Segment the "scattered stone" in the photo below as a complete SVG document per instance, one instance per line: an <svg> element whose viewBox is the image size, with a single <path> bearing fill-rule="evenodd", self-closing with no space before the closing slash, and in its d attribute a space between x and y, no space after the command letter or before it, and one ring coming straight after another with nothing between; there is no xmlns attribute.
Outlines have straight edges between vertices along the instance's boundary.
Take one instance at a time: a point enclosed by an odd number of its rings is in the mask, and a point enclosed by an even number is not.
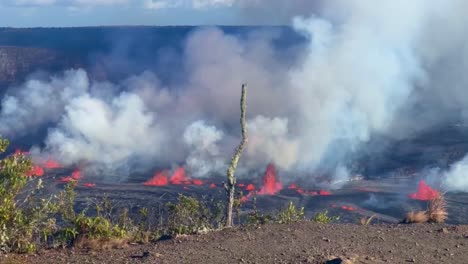
<svg viewBox="0 0 468 264"><path fill-rule="evenodd" d="M444 233L449 233L448 229L444 227L445 228L440 229L439 232Z"/></svg>
<svg viewBox="0 0 468 264"><path fill-rule="evenodd" d="M353 264L353 262L351 260L340 257L332 257L332 258L324 263L329 264Z"/></svg>
<svg viewBox="0 0 468 264"><path fill-rule="evenodd" d="M143 255L135 255L131 256L131 258L136 259L142 259L147 258L151 255L149 251L145 251L141 254ZM158 257L162 256L162 255L157 253L156 256Z"/></svg>

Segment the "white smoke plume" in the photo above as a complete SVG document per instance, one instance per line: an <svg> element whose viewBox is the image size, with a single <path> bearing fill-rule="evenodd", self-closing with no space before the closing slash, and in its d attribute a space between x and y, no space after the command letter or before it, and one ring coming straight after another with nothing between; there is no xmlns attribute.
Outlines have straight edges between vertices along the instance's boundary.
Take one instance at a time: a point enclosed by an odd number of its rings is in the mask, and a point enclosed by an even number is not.
<svg viewBox="0 0 468 264"><path fill-rule="evenodd" d="M191 172L193 176L202 177L215 172L223 172L226 168L225 159L221 158L220 150L217 144L223 139L223 132L218 130L213 126L208 126L202 121L196 121L187 127L183 135L184 142L190 150L186 162L187 169Z"/></svg>
<svg viewBox="0 0 468 264"><path fill-rule="evenodd" d="M57 128L51 130L46 140L47 150L59 157L66 165L70 165L79 160L88 160L111 166L116 163L122 163L134 156L143 159L156 158L161 151L161 145L165 137L154 116L147 112L141 99L133 94L123 93L108 103L88 95L75 98L66 108L65 113Z"/></svg>
<svg viewBox="0 0 468 264"><path fill-rule="evenodd" d="M468 157L466 157L461 160L451 165L450 169L448 171L440 173L439 176L442 180L442 186L445 190L450 191L468 192Z"/></svg>
<svg viewBox="0 0 468 264"><path fill-rule="evenodd" d="M0 133L5 136L10 137L29 133L39 126L47 122L55 122L59 120L67 103L75 97L83 94L87 92L89 88L89 81L85 71L81 70L75 71L67 71L61 78L53 77L49 80L30 80L20 87L14 87L11 94L5 95L1 102L0 123Z"/></svg>
<svg viewBox="0 0 468 264"><path fill-rule="evenodd" d="M267 118L260 115L249 121L248 119L247 126L249 137L249 141L246 153L246 161L247 165L251 161L256 161L251 167L257 166L259 160L263 159L263 165L272 162L283 169L289 169L295 164L298 159L298 154L299 144L298 140L293 140L288 131L288 120L284 118Z"/></svg>
<svg viewBox="0 0 468 264"><path fill-rule="evenodd" d="M32 80L13 90L3 99L0 117L0 130L5 136L36 128L47 123L53 123L42 152L70 164L84 160L115 168L133 159L146 160L145 164L183 163L193 175L202 176L222 170L239 139L239 97L241 83L248 82L248 125L250 141L240 167L249 169L261 167L272 161L284 171L299 172L290 174L311 175L318 169L335 176L336 181L344 181L350 176L345 157L358 153L375 134L404 139L418 131L449 120L468 120L467 78L465 72L468 67L468 22L465 14L468 4L463 0L434 1L430 5L424 0L406 1L347 1L333 0L314 5L299 1L292 3L287 16L300 14L292 22L294 29L307 37L307 47L296 46L301 58L286 62L278 53L273 44L275 33L254 32L243 38L227 34L216 28L202 28L190 35L185 42L180 80L172 86L161 83L155 73L145 72L118 84L99 83L89 80L83 70L68 71L61 77L53 77L48 81ZM447 176L449 182L458 177Z"/></svg>

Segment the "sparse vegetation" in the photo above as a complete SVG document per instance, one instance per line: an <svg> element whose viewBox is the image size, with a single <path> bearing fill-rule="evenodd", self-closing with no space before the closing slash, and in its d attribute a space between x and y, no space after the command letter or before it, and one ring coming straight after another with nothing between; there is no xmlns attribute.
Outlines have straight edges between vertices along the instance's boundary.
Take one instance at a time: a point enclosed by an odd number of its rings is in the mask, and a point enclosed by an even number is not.
<svg viewBox="0 0 468 264"><path fill-rule="evenodd" d="M435 198L429 201L429 203L427 211L428 218L430 222L440 223L444 223L446 220L448 216L447 208L447 204L443 193L439 193Z"/></svg>
<svg viewBox="0 0 468 264"><path fill-rule="evenodd" d="M267 224L271 223L274 219L274 217L270 214L266 214L259 211L257 207L257 198L255 195L253 198L253 210L247 216L247 224L255 226Z"/></svg>
<svg viewBox="0 0 468 264"><path fill-rule="evenodd" d="M359 223L362 225L369 225L376 216L377 215L373 215L369 217L364 217L359 220Z"/></svg>
<svg viewBox="0 0 468 264"><path fill-rule="evenodd" d="M32 179L26 175L32 168L32 163L30 159L21 154L14 154L8 156L0 161L0 250L7 252L11 251L18 252L30 252L36 249L36 244L50 232L52 232L51 225L53 225L53 220L49 218L53 208L51 199L41 199L37 198L36 194L42 187L42 181ZM9 145L9 141L0 137L0 153L4 153Z"/></svg>
<svg viewBox="0 0 468 264"><path fill-rule="evenodd" d="M224 212L219 208L216 210L210 210L206 205L202 203L194 197L190 197L180 194L177 203L167 203L168 215L168 235L173 235L192 234L202 232L213 229L219 222L219 212ZM216 212L218 212L213 215L212 212Z"/></svg>
<svg viewBox="0 0 468 264"><path fill-rule="evenodd" d="M305 216L304 207L297 208L293 203L294 202L290 202L287 208L279 213L278 217L277 222L281 224L288 224L300 221L305 219Z"/></svg>
<svg viewBox="0 0 468 264"><path fill-rule="evenodd" d="M328 210L327 210L320 212L315 215L311 220L312 221L318 223L324 224L328 224L332 222L340 220L339 219L339 217L335 216L329 216L328 214Z"/></svg>
<svg viewBox="0 0 468 264"><path fill-rule="evenodd" d="M447 206L444 195L443 193L439 193L436 197L428 202L428 207L426 211L412 211L408 213L403 221L405 223L426 223L430 222L437 223L444 223L448 217Z"/></svg>
<svg viewBox="0 0 468 264"><path fill-rule="evenodd" d="M405 223L427 223L429 220L428 216L426 213L426 211L412 211L407 214L405 219L404 220Z"/></svg>

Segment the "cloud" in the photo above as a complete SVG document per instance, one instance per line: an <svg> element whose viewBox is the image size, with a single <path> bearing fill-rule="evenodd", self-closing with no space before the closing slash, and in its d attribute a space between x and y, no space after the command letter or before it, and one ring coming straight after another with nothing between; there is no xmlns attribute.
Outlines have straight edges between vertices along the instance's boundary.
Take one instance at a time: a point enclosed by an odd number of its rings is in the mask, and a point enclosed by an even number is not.
<svg viewBox="0 0 468 264"><path fill-rule="evenodd" d="M130 2L129 0L5 0L0 2L0 5L9 6L32 7L51 6L55 5L56 6L79 7L101 6L105 6L122 4L126 4Z"/></svg>
<svg viewBox="0 0 468 264"><path fill-rule="evenodd" d="M144 2L144 6L149 9L177 8L179 7L186 8L193 8L197 9L215 7L231 7L237 3L237 0L193 0L189 1L179 0L147 0Z"/></svg>
<svg viewBox="0 0 468 264"><path fill-rule="evenodd" d="M188 8L199 9L215 7L231 7L239 4L237 0L192 0L188 1L184 0L140 0L136 1L124 0L0 0L0 5L6 6L29 7L63 6L68 7L86 7L109 6L118 6L124 4L130 4L137 7L143 7L147 9L151 9L180 8Z"/></svg>

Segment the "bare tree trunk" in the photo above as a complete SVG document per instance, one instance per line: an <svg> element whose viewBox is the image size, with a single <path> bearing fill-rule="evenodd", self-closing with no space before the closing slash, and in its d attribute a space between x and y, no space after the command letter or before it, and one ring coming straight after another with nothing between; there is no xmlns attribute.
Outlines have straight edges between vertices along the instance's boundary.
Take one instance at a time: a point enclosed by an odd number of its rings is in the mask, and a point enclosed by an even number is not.
<svg viewBox="0 0 468 264"><path fill-rule="evenodd" d="M241 116L240 120L242 132L242 139L235 152L232 158L231 163L227 171L227 183L225 186L227 192L228 198L228 204L226 214L226 227L233 227L233 210L235 195L235 187L236 181L235 172L241 155L247 142L246 116L246 84L242 84L242 88L240 104L241 112Z"/></svg>

